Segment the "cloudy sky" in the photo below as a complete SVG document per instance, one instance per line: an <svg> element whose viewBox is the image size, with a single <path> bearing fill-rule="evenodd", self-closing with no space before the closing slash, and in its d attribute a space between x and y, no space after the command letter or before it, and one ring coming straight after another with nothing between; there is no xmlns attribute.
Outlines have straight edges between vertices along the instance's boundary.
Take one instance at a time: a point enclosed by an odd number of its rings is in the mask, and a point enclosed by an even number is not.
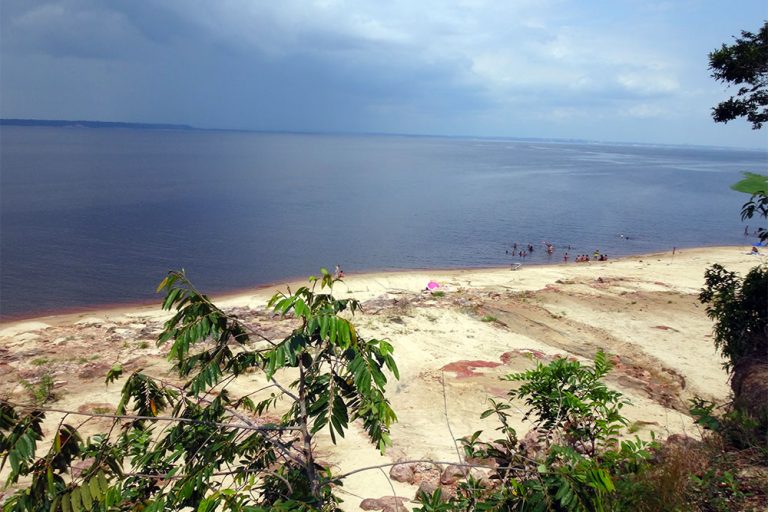
<svg viewBox="0 0 768 512"><path fill-rule="evenodd" d="M757 30L768 17L766 0L467 0L447 1L425 0L130 0L2 0L0 7L0 115L4 117L179 123L212 128L337 132L387 132L419 134L530 137L768 147L768 129L755 132L741 119L724 125L711 122L710 107L727 97L727 89L709 76L707 54L743 30Z"/></svg>

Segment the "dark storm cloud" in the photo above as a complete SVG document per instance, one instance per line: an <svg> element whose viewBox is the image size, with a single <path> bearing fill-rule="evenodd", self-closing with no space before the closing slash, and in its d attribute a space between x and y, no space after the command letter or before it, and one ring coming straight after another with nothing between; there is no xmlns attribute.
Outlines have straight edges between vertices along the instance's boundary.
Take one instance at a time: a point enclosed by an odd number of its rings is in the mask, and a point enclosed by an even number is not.
<svg viewBox="0 0 768 512"><path fill-rule="evenodd" d="M722 136L707 119L709 109L723 94L706 72L706 52L732 34L749 27L734 13L718 11L704 1L685 5L639 2L598 7L567 1L447 2L343 2L334 0L265 2L246 0L136 0L129 2L86 0L4 1L1 7L0 115L4 117L71 118L185 123L208 127L292 130L387 131L427 133L605 138L618 131L639 140L707 143ZM754 145L757 137L738 127L730 131L733 141ZM680 124L696 126L685 133L690 140L680 140ZM683 19L697 19L697 26L687 34ZM759 2L749 1L743 10L759 11ZM710 31L712 43L700 34Z"/></svg>

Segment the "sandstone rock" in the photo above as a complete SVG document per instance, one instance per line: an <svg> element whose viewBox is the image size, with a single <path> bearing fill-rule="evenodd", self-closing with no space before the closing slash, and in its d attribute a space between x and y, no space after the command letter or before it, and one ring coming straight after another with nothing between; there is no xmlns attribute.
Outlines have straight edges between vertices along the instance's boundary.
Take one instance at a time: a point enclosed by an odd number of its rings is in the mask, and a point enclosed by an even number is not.
<svg viewBox="0 0 768 512"><path fill-rule="evenodd" d="M491 467L495 467L498 466L497 462L491 458L477 457L467 457L464 461L468 464L475 465L479 465Z"/></svg>
<svg viewBox="0 0 768 512"><path fill-rule="evenodd" d="M490 489L497 487L500 480L491 478L493 471L485 471L474 468L472 469L471 474L479 483L483 488Z"/></svg>
<svg viewBox="0 0 768 512"><path fill-rule="evenodd" d="M442 473L440 479L440 483L444 485L451 485L464 478L466 474L466 470L460 466L452 465L448 465Z"/></svg>
<svg viewBox="0 0 768 512"><path fill-rule="evenodd" d="M83 366L78 373L78 377L85 380L94 378L99 377L105 377L107 373L111 367L111 365L107 363L100 362L98 363L90 363Z"/></svg>
<svg viewBox="0 0 768 512"><path fill-rule="evenodd" d="M407 508L403 505L402 504L398 504L393 506L388 505L383 508L381 512L409 512Z"/></svg>
<svg viewBox="0 0 768 512"><path fill-rule="evenodd" d="M418 500L422 493L428 495L426 496L431 496L439 486L436 481L428 480L423 480L420 484L415 496Z"/></svg>
<svg viewBox="0 0 768 512"><path fill-rule="evenodd" d="M377 499L369 498L363 500L360 504L360 508L364 510L381 510L384 512L408 512L407 508L402 504L405 500L404 498L392 496L385 496Z"/></svg>
<svg viewBox="0 0 768 512"><path fill-rule="evenodd" d="M544 450L544 443L539 432L537 430L533 429L527 433L520 442L520 451L530 458L535 458L538 454Z"/></svg>
<svg viewBox="0 0 768 512"><path fill-rule="evenodd" d="M412 464L397 464L392 466L389 474L392 479L399 482L408 483L414 483L414 470Z"/></svg>
<svg viewBox="0 0 768 512"><path fill-rule="evenodd" d="M421 463L415 463L412 467L416 478L421 479L428 479L433 478L436 480L438 479L442 471L442 466L438 464L419 462Z"/></svg>
<svg viewBox="0 0 768 512"><path fill-rule="evenodd" d="M370 498L366 498L359 505L361 509L366 510L381 510L382 506L381 507L377 499Z"/></svg>

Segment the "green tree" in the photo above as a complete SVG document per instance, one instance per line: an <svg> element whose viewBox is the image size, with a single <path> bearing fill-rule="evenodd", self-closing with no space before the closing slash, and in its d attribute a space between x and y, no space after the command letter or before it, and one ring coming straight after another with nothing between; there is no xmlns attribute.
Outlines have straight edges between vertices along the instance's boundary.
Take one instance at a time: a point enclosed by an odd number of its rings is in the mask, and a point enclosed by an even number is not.
<svg viewBox="0 0 768 512"><path fill-rule="evenodd" d="M730 374L736 412L756 416L768 435L768 269L764 265L753 268L743 279L719 265L715 265L706 271L706 283L700 294L700 301L707 305L707 315L715 321L715 345L726 358L725 366ZM711 74L716 79L731 85L738 85L737 94L713 108L713 117L716 122L724 122L745 116L754 129L760 129L768 117L768 21L755 33L743 31L732 46L725 45L709 54ZM768 190L765 190L766 176L747 172L745 179L734 185L734 189L753 194L750 200L742 206L741 220L750 219L757 215L768 219ZM758 232L762 241L768 240L768 231L761 227Z"/></svg>
<svg viewBox="0 0 768 512"><path fill-rule="evenodd" d="M731 45L724 45L709 54L709 65L713 78L726 84L738 86L736 94L713 108L712 115L715 121L725 123L740 117L746 117L754 129L759 129L768 119L768 22L765 22L757 33L742 31L741 36Z"/></svg>
<svg viewBox="0 0 768 512"><path fill-rule="evenodd" d="M0 400L0 450L2 465L11 464L7 484L22 485L3 505L3 511L42 511L193 510L208 512L219 509L255 512L271 510L336 510L338 501L332 489L342 483L315 459L315 435L326 428L333 443L354 422L360 422L372 443L382 452L390 443L389 426L397 419L385 395L386 373L399 377L388 341L362 338L348 317L361 307L355 299L337 299L331 294L335 279L323 268L321 276L292 293L274 295L269 304L275 313L294 321L293 331L281 341L270 340L251 330L236 317L221 310L194 288L182 272L171 272L157 289L166 293L162 308L176 312L166 323L158 343L170 343L169 357L184 383L179 386L150 377L139 370L126 378L110 432L83 439L76 427L62 419L46 448L42 447L45 411L37 406L26 407ZM249 395L238 396L229 389L239 375L260 371L273 391L268 398L255 403ZM280 420L265 421L265 413L286 400ZM107 375L108 384L123 376L118 364ZM291 384L280 384L277 374L292 378ZM77 476L70 471L76 463L82 468Z"/></svg>
<svg viewBox="0 0 768 512"><path fill-rule="evenodd" d="M731 376L731 386L734 393L734 407L751 415L768 428L768 343L768 266L760 265L755 267L743 278L715 263L705 274L705 286L698 297L706 306L707 315L714 320L714 344L726 359L724 365Z"/></svg>

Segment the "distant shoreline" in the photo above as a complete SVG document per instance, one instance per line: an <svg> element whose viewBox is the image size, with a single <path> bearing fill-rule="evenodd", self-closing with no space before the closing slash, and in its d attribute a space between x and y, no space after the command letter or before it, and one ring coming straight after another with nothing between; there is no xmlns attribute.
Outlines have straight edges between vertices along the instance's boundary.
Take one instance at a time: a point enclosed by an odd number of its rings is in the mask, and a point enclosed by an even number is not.
<svg viewBox="0 0 768 512"><path fill-rule="evenodd" d="M573 144L589 144L611 146L630 146L707 149L714 150L730 150L766 153L766 148L749 146L727 146L696 144L681 144L612 140L600 140L559 137L531 137L507 135L491 136L487 135L410 133L400 132L380 132L312 131L297 129L264 129L199 127L185 124L127 122L100 121L88 120L62 120L7 118L0 118L0 126L33 127L85 128L102 129L125 129L200 132L218 132L272 134L363 137L392 137L458 140L503 141L530 143Z"/></svg>
<svg viewBox="0 0 768 512"><path fill-rule="evenodd" d="M115 122L80 120L48 120L26 119L0 119L0 126L44 127L94 128L99 129L107 128L112 129L118 128L125 129L160 130L170 130L195 131L199 129L189 125L177 124L149 123Z"/></svg>
<svg viewBox="0 0 768 512"><path fill-rule="evenodd" d="M158 295L156 299L136 300L123 303L113 303L95 304L91 307L77 307L26 314L13 315L0 319L0 329L22 323L40 321L57 323L75 318L106 314L119 314L129 312L161 313L162 296ZM390 269L380 269L346 272L348 278L361 279L375 279L379 277L404 277L417 274L458 275L471 273L507 271L510 265L503 266L434 268ZM307 276L294 276L267 283L226 290L201 290L207 295L217 302L227 302L236 301L244 296L263 294L268 290L277 292L288 286L292 288L305 285ZM522 272L526 267L543 268L553 268L564 267L587 268L593 264L606 264L622 261L642 260L647 258L672 257L671 250L621 256L602 262L598 261L582 263L557 261L549 262L523 263ZM706 254L711 251L732 250L742 250L746 253L751 245L729 245L723 246L677 248L677 254L688 253Z"/></svg>

